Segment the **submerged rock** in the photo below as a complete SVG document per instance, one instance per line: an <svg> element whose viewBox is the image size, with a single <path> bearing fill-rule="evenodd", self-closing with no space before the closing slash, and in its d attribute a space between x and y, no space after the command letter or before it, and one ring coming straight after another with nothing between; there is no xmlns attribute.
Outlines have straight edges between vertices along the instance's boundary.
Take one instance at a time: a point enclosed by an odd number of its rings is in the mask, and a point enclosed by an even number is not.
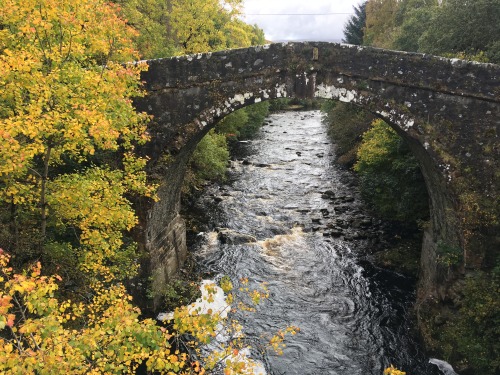
<svg viewBox="0 0 500 375"><path fill-rule="evenodd" d="M218 233L218 238L221 243L226 244L243 244L257 242L256 238L252 236L247 234L241 233L228 229L220 229Z"/></svg>

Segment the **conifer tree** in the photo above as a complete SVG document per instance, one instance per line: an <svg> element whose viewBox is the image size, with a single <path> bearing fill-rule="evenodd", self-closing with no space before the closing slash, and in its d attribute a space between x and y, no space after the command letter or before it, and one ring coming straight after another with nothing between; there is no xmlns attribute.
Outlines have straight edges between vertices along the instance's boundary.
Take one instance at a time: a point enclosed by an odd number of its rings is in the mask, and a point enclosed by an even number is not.
<svg viewBox="0 0 500 375"><path fill-rule="evenodd" d="M354 13L347 22L344 27L344 37L342 41L346 43L357 45L363 45L364 29L366 25L366 6L367 2L366 1L360 5L354 7Z"/></svg>

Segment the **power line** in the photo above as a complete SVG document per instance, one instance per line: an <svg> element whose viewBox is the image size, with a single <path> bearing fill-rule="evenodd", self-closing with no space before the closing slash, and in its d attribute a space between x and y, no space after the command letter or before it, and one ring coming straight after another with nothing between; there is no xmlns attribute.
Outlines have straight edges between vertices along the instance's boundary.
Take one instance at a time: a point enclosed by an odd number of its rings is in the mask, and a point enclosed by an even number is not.
<svg viewBox="0 0 500 375"><path fill-rule="evenodd" d="M339 15L353 15L356 13L352 12L331 12L327 13L262 13L258 14L254 13L242 13L242 15L247 16L318 16ZM378 11L377 13L392 13L397 12L394 10L386 10L382 11Z"/></svg>
<svg viewBox="0 0 500 375"><path fill-rule="evenodd" d="M272 13L265 13L257 14L247 13L243 15L252 16L317 16L338 15L351 15L355 13L351 12L347 13L343 13L337 12L339 13L278 13L280 14L276 13L270 14Z"/></svg>

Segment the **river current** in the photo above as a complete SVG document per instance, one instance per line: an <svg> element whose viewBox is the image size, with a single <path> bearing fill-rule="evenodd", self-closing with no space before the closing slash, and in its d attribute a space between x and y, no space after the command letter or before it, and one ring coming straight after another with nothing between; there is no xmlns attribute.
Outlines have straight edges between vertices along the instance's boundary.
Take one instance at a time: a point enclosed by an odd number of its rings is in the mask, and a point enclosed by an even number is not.
<svg viewBox="0 0 500 375"><path fill-rule="evenodd" d="M240 278L248 278L250 288L266 282L270 297L261 303L254 313L236 313L253 348L258 348L265 344L269 334L289 325L300 327L300 333L287 339L283 355L253 350L251 354L264 363L268 374L333 375L381 375L384 368L392 364L412 375L435 375L414 336L410 311L415 298L414 280L400 274L378 268L362 258L383 236L383 226L366 211L349 174L335 165L334 146L330 141L319 111L273 113L255 138L239 145L237 155L231 166L228 183L222 186L212 186L196 203L197 210L205 212L207 221L195 245L195 257L203 272L216 278L227 274L237 286Z"/></svg>

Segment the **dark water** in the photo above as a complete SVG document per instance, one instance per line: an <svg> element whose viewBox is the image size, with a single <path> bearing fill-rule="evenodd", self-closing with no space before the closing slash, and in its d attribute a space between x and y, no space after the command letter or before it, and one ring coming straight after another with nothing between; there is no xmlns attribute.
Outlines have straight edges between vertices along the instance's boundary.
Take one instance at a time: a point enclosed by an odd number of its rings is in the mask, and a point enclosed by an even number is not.
<svg viewBox="0 0 500 375"><path fill-rule="evenodd" d="M412 334L412 322L408 316L414 297L414 280L398 274L377 268L359 258L376 242L380 232L375 219L370 218L362 206L358 193L349 182L348 173L339 169L334 163L333 148L322 125L320 112L274 113L255 139L241 146L239 160L232 163L231 182L222 187L212 187L197 204L211 218L206 228L214 228L200 235L196 256L204 271L229 276L235 281L246 276L252 287L266 281L271 295L253 314L238 316L255 348L266 340L261 337L290 324L300 327L300 333L288 339L283 356L268 353L258 358L266 364L268 374L332 374L353 375L382 374L384 368L391 363L412 375L427 375L434 374ZM257 242L237 244L240 234L253 236ZM225 233L225 243L217 238L216 229Z"/></svg>

